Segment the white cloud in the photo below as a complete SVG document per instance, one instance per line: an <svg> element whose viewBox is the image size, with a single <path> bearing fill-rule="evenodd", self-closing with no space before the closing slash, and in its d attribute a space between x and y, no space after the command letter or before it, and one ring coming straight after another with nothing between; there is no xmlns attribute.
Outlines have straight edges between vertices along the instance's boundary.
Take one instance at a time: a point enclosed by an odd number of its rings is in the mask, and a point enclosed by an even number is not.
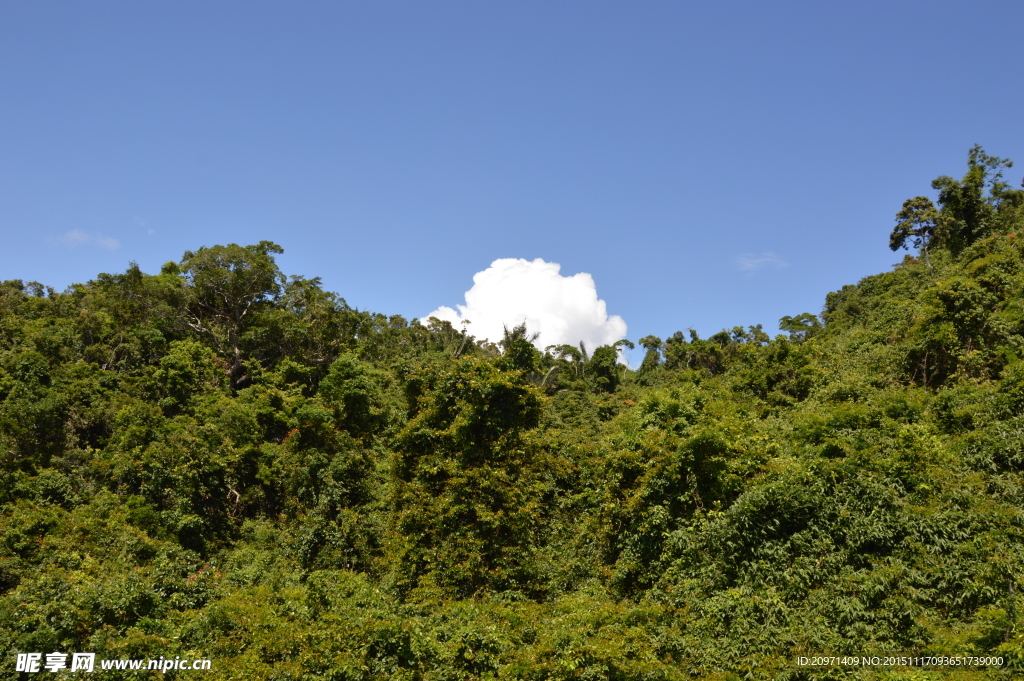
<svg viewBox="0 0 1024 681"><path fill-rule="evenodd" d="M772 251L766 251L759 254L744 253L734 257L733 262L739 271L749 274L767 268L771 268L776 270L780 270L788 266L788 263Z"/></svg>
<svg viewBox="0 0 1024 681"><path fill-rule="evenodd" d="M589 352L601 345L608 345L625 337L628 326L620 316L607 314L606 303L598 298L595 284L591 274L579 273L568 277L560 275L560 265L539 259L531 260L506 258L496 260L485 270L473 276L474 285L465 295L466 305L456 305L457 310L443 305L426 316L448 321L458 328L464 320L469 320L468 332L477 338L497 342L503 338L503 330L525 322L529 333L540 332L536 345L542 349L549 345L570 344L576 346L583 341Z"/></svg>
<svg viewBox="0 0 1024 681"><path fill-rule="evenodd" d="M115 250L119 248L120 244L119 240L111 237L105 237L98 233L94 235L76 229L68 232L56 239L50 238L51 243L59 243L72 248L84 245L97 245L102 246L111 250Z"/></svg>

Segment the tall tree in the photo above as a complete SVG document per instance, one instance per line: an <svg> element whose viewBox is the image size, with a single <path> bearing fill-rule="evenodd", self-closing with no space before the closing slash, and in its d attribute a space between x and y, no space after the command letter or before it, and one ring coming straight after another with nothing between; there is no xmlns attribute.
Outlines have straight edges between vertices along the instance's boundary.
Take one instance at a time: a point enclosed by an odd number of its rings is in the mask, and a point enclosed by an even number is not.
<svg viewBox="0 0 1024 681"><path fill-rule="evenodd" d="M935 236L938 220L940 215L931 200L926 197L918 196L905 201L902 208L896 215L898 223L891 234L889 245L894 252L900 248L909 249L908 243L924 253L927 265L931 269L929 254L929 246Z"/></svg>
<svg viewBox="0 0 1024 681"><path fill-rule="evenodd" d="M788 332L791 340L801 342L808 339L820 331L822 327L820 322L816 316L810 313L806 312L796 316L784 316L779 321L779 329Z"/></svg>
<svg viewBox="0 0 1024 681"><path fill-rule="evenodd" d="M947 176L941 176L932 181L932 187L940 192L938 198L941 211L937 219L937 234L942 243L953 252L957 252L989 233L995 226L996 212L1001 202L1013 191L1002 179L1002 170L1012 167L1012 160L986 155L981 145L976 145L969 150L967 174L959 181Z"/></svg>
<svg viewBox="0 0 1024 681"><path fill-rule="evenodd" d="M663 346L661 339L653 335L649 335L640 339L639 343L646 351L644 358L640 367L640 372L646 372L652 370L661 364L661 350Z"/></svg>
<svg viewBox="0 0 1024 681"><path fill-rule="evenodd" d="M271 241L261 241L257 245L241 246L232 243L225 246L204 247L195 252L187 251L181 260L180 271L185 277L188 293L185 304L185 323L194 330L206 336L220 353L228 358L230 376L237 384L243 372L241 338L243 329L260 306L268 304L280 295L285 279L271 255L283 253L283 249Z"/></svg>

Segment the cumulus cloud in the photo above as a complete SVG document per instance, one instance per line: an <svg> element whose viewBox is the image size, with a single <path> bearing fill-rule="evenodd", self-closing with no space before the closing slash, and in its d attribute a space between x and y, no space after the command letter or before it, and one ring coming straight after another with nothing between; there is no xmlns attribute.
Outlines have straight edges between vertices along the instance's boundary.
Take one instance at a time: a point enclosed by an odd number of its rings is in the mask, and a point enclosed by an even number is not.
<svg viewBox="0 0 1024 681"><path fill-rule="evenodd" d="M766 251L759 254L744 253L734 257L733 262L737 269L746 274L751 274L757 271L768 268L780 270L788 266L788 263L772 251Z"/></svg>
<svg viewBox="0 0 1024 681"><path fill-rule="evenodd" d="M570 344L576 346L583 341L589 352L601 345L608 345L626 337L627 325L619 315L607 315L606 302L598 298L594 280L588 272L562 277L559 264L547 262L539 258L532 261L522 259L506 258L496 260L485 270L473 276L474 285L465 295L465 305L456 305L457 310L447 306L440 307L426 316L448 321L458 328L463 321L469 320L468 332L477 338L496 342L502 339L504 326L510 328L525 322L529 333L540 333L536 344L540 349L550 345Z"/></svg>
<svg viewBox="0 0 1024 681"><path fill-rule="evenodd" d="M51 242L56 242L68 247L76 247L84 245L98 245L113 250L119 249L120 244L119 240L115 238L102 236L101 234L90 234L78 229L74 229L55 239L50 239Z"/></svg>

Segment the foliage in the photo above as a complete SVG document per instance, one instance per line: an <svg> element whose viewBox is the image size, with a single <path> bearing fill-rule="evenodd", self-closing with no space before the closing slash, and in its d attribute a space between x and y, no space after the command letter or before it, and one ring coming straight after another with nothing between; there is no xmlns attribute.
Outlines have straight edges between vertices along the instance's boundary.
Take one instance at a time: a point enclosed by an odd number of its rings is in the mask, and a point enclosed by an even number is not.
<svg viewBox="0 0 1024 681"><path fill-rule="evenodd" d="M537 425L540 414L540 398L516 371L503 372L489 362L463 358L448 366L409 376L407 391L410 418L396 438L392 465L392 517L387 558L390 569L397 571L400 583L422 582L424 578L457 595L468 596L484 588L492 590L537 589L531 579L529 564L538 518L542 513L538 464L534 449L524 439L524 433Z"/></svg>
<svg viewBox="0 0 1024 681"><path fill-rule="evenodd" d="M935 200L920 196L903 204L889 246L919 249L925 255L828 295L822 313L785 316L774 339L759 326L735 327L702 339L693 331L639 340L646 354L637 372L618 362L618 346L536 348L522 325L491 346L440 320L416 321L353 309L314 279L282 276L272 257L282 249L271 243L202 247L150 276L135 266L59 292L21 280L0 283L0 650L8 661L18 652L96 652L103 658L207 657L214 661L210 678L237 679L944 679L1018 678L1024 665L1020 594L1024 588L1024 269L1024 195L1001 181L1007 162L974 147L963 180L937 179ZM1003 667L922 669L799 667L798 655L1001 655Z"/></svg>

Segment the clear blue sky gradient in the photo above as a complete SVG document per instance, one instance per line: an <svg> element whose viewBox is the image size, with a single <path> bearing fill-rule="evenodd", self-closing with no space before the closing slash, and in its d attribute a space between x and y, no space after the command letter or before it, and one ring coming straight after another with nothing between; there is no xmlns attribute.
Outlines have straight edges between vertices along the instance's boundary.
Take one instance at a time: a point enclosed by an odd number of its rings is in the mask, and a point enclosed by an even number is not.
<svg viewBox="0 0 1024 681"><path fill-rule="evenodd" d="M286 273L316 276L358 308L417 318L441 305L460 304L474 274L502 256L561 262L563 274L590 272L610 313L625 317L631 340L693 327L705 335L736 325L762 324L773 333L779 316L820 311L825 294L901 260L886 247L895 212L908 197L932 193L928 182L939 174L962 175L969 146L1024 162L1024 2L995 1L974 6L949 2L659 2L83 3L7 0L0 9L0 279L35 279L59 289L138 262L148 272L198 246L275 240L287 250L278 260ZM107 242L66 243L72 230ZM745 271L738 266L744 253L763 266ZM1015 187L1024 173L1022 165L1008 175Z"/></svg>

